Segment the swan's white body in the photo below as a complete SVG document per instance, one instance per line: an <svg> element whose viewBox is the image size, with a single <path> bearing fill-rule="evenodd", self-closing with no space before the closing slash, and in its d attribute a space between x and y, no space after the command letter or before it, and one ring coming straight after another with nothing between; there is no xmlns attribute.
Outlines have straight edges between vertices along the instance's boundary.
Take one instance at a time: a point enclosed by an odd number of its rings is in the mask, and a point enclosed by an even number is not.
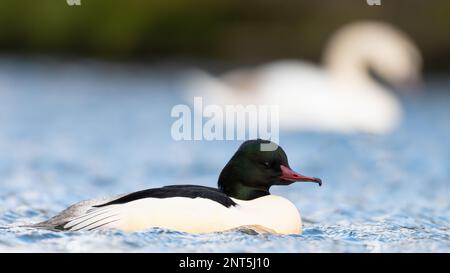
<svg viewBox="0 0 450 273"><path fill-rule="evenodd" d="M416 79L420 73L421 60L419 52L404 34L387 25L378 23L359 23L359 24L347 26L335 34L325 52L325 67L319 67L302 61L280 61L250 70L240 69L229 72L218 79L201 71L193 71L189 78L187 99L191 100L195 96L203 97L203 104L232 105L240 104L269 105L279 105L280 127L284 129L306 129L318 131L353 132L360 131L374 133L386 133L393 129L401 119L402 107L395 95L369 76L368 65L382 77L393 84Z"/></svg>
<svg viewBox="0 0 450 273"><path fill-rule="evenodd" d="M301 217L296 207L288 200L282 197L273 195L269 195L248 201L231 198L238 205L227 207L210 199L200 198L172 197L168 198L144 198L121 204L108 205L103 207L94 208L91 206L102 203L95 201L85 201L68 209L59 216L44 225L63 225L59 228L70 230L82 230L117 229L129 232L142 231L153 227L157 227L192 233L203 233L224 231L242 227L246 227L261 231L282 234L300 234L302 230Z"/></svg>

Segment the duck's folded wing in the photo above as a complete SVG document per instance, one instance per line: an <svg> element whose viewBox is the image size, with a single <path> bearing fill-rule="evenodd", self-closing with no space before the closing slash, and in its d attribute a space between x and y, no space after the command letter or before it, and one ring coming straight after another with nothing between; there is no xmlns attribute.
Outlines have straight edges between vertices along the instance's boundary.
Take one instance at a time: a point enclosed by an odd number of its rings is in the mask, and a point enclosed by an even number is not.
<svg viewBox="0 0 450 273"><path fill-rule="evenodd" d="M85 214L75 218L60 226L60 229L65 230L71 230L75 231L86 230L93 230L108 226L120 220L121 214L120 216L121 206L119 205L112 205L104 207L89 209Z"/></svg>
<svg viewBox="0 0 450 273"><path fill-rule="evenodd" d="M31 225L31 227L48 229L65 230L64 227L66 224L78 218L86 215L93 210L94 206L120 198L125 195L116 195L118 196L99 198L89 200L85 200L72 205L55 216L50 219L46 221Z"/></svg>

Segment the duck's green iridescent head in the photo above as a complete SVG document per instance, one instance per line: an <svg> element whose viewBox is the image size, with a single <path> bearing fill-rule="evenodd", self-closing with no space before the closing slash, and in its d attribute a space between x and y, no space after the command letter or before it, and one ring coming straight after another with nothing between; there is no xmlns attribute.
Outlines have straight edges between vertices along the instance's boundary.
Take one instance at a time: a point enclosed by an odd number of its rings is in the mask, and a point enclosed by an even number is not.
<svg viewBox="0 0 450 273"><path fill-rule="evenodd" d="M218 186L223 192L232 197L243 200L251 200L269 194L270 187L274 185L289 185L295 182L314 182L321 185L322 181L319 178L304 176L295 172L290 168L286 154L282 148L274 143L266 140L256 139L258 140L249 140L244 142L223 169L219 177ZM276 145L276 149L272 151L262 151L261 144L271 144Z"/></svg>

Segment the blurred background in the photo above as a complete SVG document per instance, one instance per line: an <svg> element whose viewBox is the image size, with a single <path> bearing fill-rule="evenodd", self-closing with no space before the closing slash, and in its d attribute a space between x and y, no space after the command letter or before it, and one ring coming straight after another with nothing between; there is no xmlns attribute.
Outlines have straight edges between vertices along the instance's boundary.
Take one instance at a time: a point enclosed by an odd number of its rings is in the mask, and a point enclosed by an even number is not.
<svg viewBox="0 0 450 273"><path fill-rule="evenodd" d="M69 6L65 0L1 0L0 9L0 251L160 251L334 252L450 252L450 238L450 77L450 1L381 0L381 6L369 6L365 0L325 1L197 1L81 0L81 6ZM348 109L354 105L352 98L371 104L386 99L386 103L369 111L364 104L349 118L372 113L376 117L383 116L391 106L401 113L398 123L382 133L365 130L310 130L303 128L282 128L279 141L289 157L290 165L302 173L322 178L324 186L319 188L306 184L275 188L271 192L287 197L298 207L304 218L304 234L300 236L251 235L238 232L202 235L192 235L163 230L129 234L119 232L65 233L30 229L19 226L45 220L71 204L81 200L173 184L196 184L215 186L219 172L242 141L173 141L170 130L173 121L170 112L174 105L186 102L188 87L186 77L194 68L211 86L211 90L231 94L222 73L260 65L284 59L301 60L291 70L270 70L278 73L259 74L257 92L265 93L265 79L278 74L286 85L273 84L279 94L309 77L308 84L321 83L327 74L321 63L330 37L344 25L367 20L388 23L409 37L422 56L423 67L413 62L424 76L421 88L400 93L389 85L389 80L397 70L390 69L402 61L402 50L386 58L392 61L377 67L376 62L385 53L374 57L377 71L368 86L349 80L337 89L358 91L343 100ZM331 85L316 90L327 90L312 106L328 105L341 97ZM365 87L380 91L382 97L358 97ZM298 97L289 94L282 103L288 108ZM382 36L366 44L388 45ZM242 98L232 96L230 102L239 102ZM297 72L292 81L290 71ZM310 71L318 72L309 78ZM313 117L322 115L313 111Z"/></svg>
<svg viewBox="0 0 450 273"><path fill-rule="evenodd" d="M380 20L394 24L409 34L423 51L427 69L445 70L450 68L450 36L445 34L450 32L450 4L444 0L426 2L418 0L402 1L383 1L381 6L368 6L365 0L325 1L318 2L310 1L234 1L185 1L181 0L165 1L114 0L106 1L81 1L81 6L70 6L64 1L43 0L38 2L31 0L6 0L0 3L0 49L3 54L67 56L72 57L89 57L120 61L184 61L195 62L212 60L238 64L254 64L281 58L297 58L318 61L328 36L341 25L358 20Z"/></svg>

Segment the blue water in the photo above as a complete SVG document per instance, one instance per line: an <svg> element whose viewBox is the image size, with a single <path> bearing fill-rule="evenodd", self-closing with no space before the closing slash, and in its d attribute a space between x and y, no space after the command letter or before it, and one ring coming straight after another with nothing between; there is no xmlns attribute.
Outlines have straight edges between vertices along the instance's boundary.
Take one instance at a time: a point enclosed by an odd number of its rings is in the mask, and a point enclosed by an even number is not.
<svg viewBox="0 0 450 273"><path fill-rule="evenodd" d="M273 188L272 192L289 198L300 209L304 222L304 234L287 236L271 235L240 231L195 235L159 229L129 234L117 231L77 232L56 232L19 227L47 219L71 204L81 200L172 184L197 184L214 186L219 172L239 145L240 141L206 142L173 141L170 134L171 119L170 112L173 105L180 103L177 93L182 90L176 74L142 66L109 65L87 61L62 63L54 60L0 59L0 251L87 252L107 251L158 252L399 252L450 252L450 81L445 77L429 77L426 94L404 99L405 118L400 128L385 137L362 134L344 135L300 132L296 133L281 132L280 140L289 157L291 166L306 174L321 177L325 183L322 187L312 184L295 184L288 187Z"/></svg>

